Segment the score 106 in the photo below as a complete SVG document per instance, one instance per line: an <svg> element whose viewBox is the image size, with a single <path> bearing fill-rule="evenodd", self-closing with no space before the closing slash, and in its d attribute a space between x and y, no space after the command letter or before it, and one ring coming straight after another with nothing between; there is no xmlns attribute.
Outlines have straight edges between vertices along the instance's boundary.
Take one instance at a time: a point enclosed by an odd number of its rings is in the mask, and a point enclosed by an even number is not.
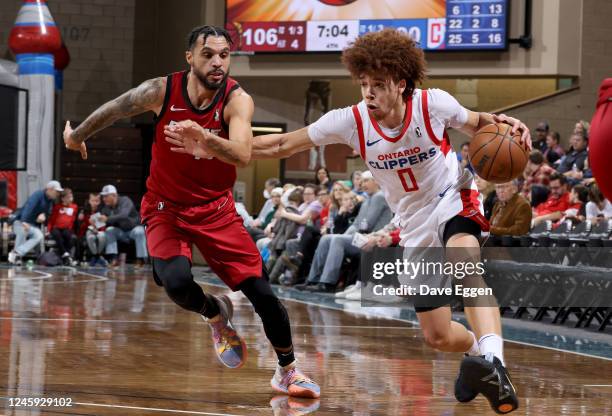
<svg viewBox="0 0 612 416"><path fill-rule="evenodd" d="M305 35L305 30L304 26L298 25L292 26L284 26L264 28L263 27L255 28L251 27L245 30L242 34L242 36L246 46L277 46L282 48L289 47L287 48L299 49L301 45L300 44L299 39Z"/></svg>
<svg viewBox="0 0 612 416"><path fill-rule="evenodd" d="M386 26L382 24L362 24L359 28L360 35L371 32L381 31L387 27L391 27L397 30L410 36L416 43L420 43L422 38L422 28L419 26Z"/></svg>

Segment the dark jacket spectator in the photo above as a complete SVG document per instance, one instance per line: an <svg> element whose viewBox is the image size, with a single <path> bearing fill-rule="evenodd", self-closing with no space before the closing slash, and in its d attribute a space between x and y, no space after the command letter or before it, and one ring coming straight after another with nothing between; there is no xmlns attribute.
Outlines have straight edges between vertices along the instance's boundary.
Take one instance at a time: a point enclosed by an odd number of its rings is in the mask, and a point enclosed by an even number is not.
<svg viewBox="0 0 612 416"><path fill-rule="evenodd" d="M134 204L130 198L126 196L119 196L115 194L117 198L116 201L113 205L105 203L99 212L108 218L106 220L106 225L110 227L111 226L119 228L124 231L129 231L138 225L140 225L140 219L139 214Z"/></svg>
<svg viewBox="0 0 612 416"><path fill-rule="evenodd" d="M532 212L529 203L525 198L518 194L518 188L516 183L512 182L496 185L496 191L498 199L494 206L490 221L490 233L494 235L514 235L516 236L526 234L530 228L532 216Z"/></svg>
<svg viewBox="0 0 612 416"><path fill-rule="evenodd" d="M49 216L52 210L53 204L59 195L59 192L63 191L59 182L55 181L52 181L47 184L46 189L35 191L27 200L23 207L17 211L15 218L23 223L36 224L40 214L44 214L46 218Z"/></svg>
<svg viewBox="0 0 612 416"><path fill-rule="evenodd" d="M587 148L588 142L583 136L574 134L571 139L572 149L562 160L557 170L560 173L573 177L572 175L574 171L583 172L585 168L585 163L588 157L588 153ZM581 178L573 178L575 179L582 179Z"/></svg>

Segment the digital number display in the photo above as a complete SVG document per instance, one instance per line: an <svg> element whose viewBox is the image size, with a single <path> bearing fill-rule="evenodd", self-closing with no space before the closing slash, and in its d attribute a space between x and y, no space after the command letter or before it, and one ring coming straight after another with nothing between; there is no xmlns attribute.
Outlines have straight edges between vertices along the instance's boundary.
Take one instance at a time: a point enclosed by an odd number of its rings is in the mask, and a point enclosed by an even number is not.
<svg viewBox="0 0 612 416"><path fill-rule="evenodd" d="M376 0L377 8L371 9L372 0L334 1L312 0L314 5L307 5L301 0L227 0L226 26L234 41L233 53L275 52L327 52L342 51L359 35L389 27L402 31L414 39L424 50L502 50L507 48L508 38L507 28L508 0L420 0L411 7L395 0ZM394 18L387 18L388 13Z"/></svg>

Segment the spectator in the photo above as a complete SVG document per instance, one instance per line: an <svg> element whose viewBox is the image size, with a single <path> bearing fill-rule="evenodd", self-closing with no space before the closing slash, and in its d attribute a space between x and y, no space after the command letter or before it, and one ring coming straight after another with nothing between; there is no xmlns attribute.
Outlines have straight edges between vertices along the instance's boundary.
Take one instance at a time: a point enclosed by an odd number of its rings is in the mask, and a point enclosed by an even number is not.
<svg viewBox="0 0 612 416"><path fill-rule="evenodd" d="M119 196L116 187L112 185L107 185L103 187L101 194L105 205L102 207L100 219L107 226L105 231L107 242L105 252L112 260L111 267L115 267L119 265L117 257L118 253L118 241L134 240L136 248L136 266L140 267L144 265L148 256L147 251L146 240L144 228L140 223L140 217L131 199L126 196Z"/></svg>
<svg viewBox="0 0 612 416"><path fill-rule="evenodd" d="M533 150L529 156L527 164L523 174L524 180L522 190L522 194L524 198L531 202L531 206L534 207L548 198L548 186L551 175L556 172L553 168L544 163L544 155L538 150ZM537 188L538 186L544 188L544 189ZM533 194L534 190L535 186L535 195Z"/></svg>
<svg viewBox="0 0 612 416"><path fill-rule="evenodd" d="M317 190L317 199L322 207L319 218L319 222L321 226L325 225L329 219L330 214L330 210L333 210L332 203L332 199L330 193L325 185L320 185Z"/></svg>
<svg viewBox="0 0 612 416"><path fill-rule="evenodd" d="M320 227L319 217L323 207L316 196L317 186L313 184L306 184L303 189L303 202L298 209L299 213L298 214L281 210L280 213L280 218L285 218L302 226L298 232L302 232L304 227L303 226L307 224L314 225L318 228Z"/></svg>
<svg viewBox="0 0 612 416"><path fill-rule="evenodd" d="M473 173L474 172L469 160L469 150L470 142L465 142L461 144L460 148L460 152L457 153L457 158L460 163L461 167L467 169L471 172Z"/></svg>
<svg viewBox="0 0 612 416"><path fill-rule="evenodd" d="M325 230L329 230L330 228L334 226L334 221L335 217L338 213L338 211L341 206L343 195L348 192L350 192L350 187L341 181L336 181L332 188L332 192L330 196L330 201L329 214L327 218L328 219L324 219L324 211L322 211L321 216L321 233L325 233Z"/></svg>
<svg viewBox="0 0 612 416"><path fill-rule="evenodd" d="M580 120L575 125L573 133L576 134L580 135L584 137L588 140L589 136L590 123L588 121Z"/></svg>
<svg viewBox="0 0 612 416"><path fill-rule="evenodd" d="M45 222L52 209L53 203L63 189L58 181L50 181L46 186L44 190L35 191L27 200L23 207L17 211L13 225L13 231L16 236L14 249L8 255L8 261L12 264L21 264L21 258L27 254L43 240L44 235L38 225Z"/></svg>
<svg viewBox="0 0 612 416"><path fill-rule="evenodd" d="M332 190L331 189L333 185L330 174L327 168L323 167L321 167L316 171L315 180L315 185L320 186L318 185L323 185L327 188L328 192Z"/></svg>
<svg viewBox="0 0 612 416"><path fill-rule="evenodd" d="M535 136L531 137L533 138L532 143L532 147L534 150L538 150L543 153L546 149L546 137L549 132L549 125L547 121L540 121L537 126L535 130Z"/></svg>
<svg viewBox="0 0 612 416"><path fill-rule="evenodd" d="M339 207L334 214L332 222L327 225L322 226L320 231L312 227L306 227L302 236L298 239L292 239L287 242L287 247L281 258L288 270L285 274L285 279L281 279L281 283L289 286L303 281L306 273L310 266L318 244L322 235L331 234L341 234L345 232L354 220L359 209L359 203L356 195L347 187L338 189L341 194ZM343 186L340 182L336 182L335 188L339 185Z"/></svg>
<svg viewBox="0 0 612 416"><path fill-rule="evenodd" d="M360 200L361 201L366 198L367 198L367 194L366 192L362 190L361 185L362 171L358 170L354 170L356 171L353 171L350 177L350 183L349 187L351 187L353 192L357 195Z"/></svg>
<svg viewBox="0 0 612 416"><path fill-rule="evenodd" d="M567 179L562 175L558 173L554 173L550 178L550 185L549 183L550 193L548 199L535 207L533 214L533 226L535 226L542 222L549 220L555 222L559 220L563 217L563 213L569 208L569 193L567 190Z"/></svg>
<svg viewBox="0 0 612 416"><path fill-rule="evenodd" d="M612 203L604 197L597 184L593 183L590 188L589 193L589 201L586 205L586 219L595 223L608 218L612 218Z"/></svg>
<svg viewBox="0 0 612 416"><path fill-rule="evenodd" d="M271 198L273 190L281 186L281 181L277 178L270 178L265 181L263 195L266 200L257 217L253 222L246 225L258 228L265 229L265 225L263 224L271 211L275 211L278 204L274 205L274 203Z"/></svg>
<svg viewBox="0 0 612 416"><path fill-rule="evenodd" d="M79 216L80 224L78 235L81 238L85 238L91 257L89 264L92 268L97 265L107 267L108 263L103 255L106 246L105 223L101 221L102 214L100 213L101 203L101 198L99 193L90 193L85 208Z"/></svg>
<svg viewBox="0 0 612 416"><path fill-rule="evenodd" d="M586 212L585 208L588 201L589 190L586 186L580 185L576 185L570 190L569 201L570 205L568 209L563 212L564 216L560 221L568 220L572 220L573 223L578 223L584 221L586 218Z"/></svg>
<svg viewBox="0 0 612 416"><path fill-rule="evenodd" d="M494 204L490 222L490 233L497 236L506 235L518 236L528 233L531 224L532 214L531 208L528 201L522 196L518 194L518 184L516 180L502 184L496 184L495 188L498 201Z"/></svg>
<svg viewBox="0 0 612 416"><path fill-rule="evenodd" d="M313 263L306 283L295 288L325 292L333 292L339 279L340 269L345 255L354 256L360 254L360 250L351 243L356 232L368 235L383 228L391 219L392 214L381 190L370 172L363 172L362 177L362 188L368 193L369 198L363 202L354 223L341 235L326 235L322 237L316 250ZM376 244L376 238L372 236L369 240Z"/></svg>
<svg viewBox="0 0 612 416"><path fill-rule="evenodd" d="M482 178L477 175L474 175L475 180L478 190L483 196L483 206L485 218L490 219L493 207L497 199L495 191L494 184L491 183Z"/></svg>
<svg viewBox="0 0 612 416"><path fill-rule="evenodd" d="M281 197L283 193L283 189L279 187L272 189L270 193L271 210L268 210L266 215L260 223L259 218L253 222L252 226L247 226L246 228L255 243L266 235L264 231L272 221L277 210L280 205L281 201Z"/></svg>
<svg viewBox="0 0 612 416"><path fill-rule="evenodd" d="M71 254L73 249L75 236L73 231L78 212L78 207L74 202L72 190L66 187L60 194L61 202L54 205L51 216L47 224L48 230L56 244L58 254L60 254L63 264L67 266L72 266L74 262Z"/></svg>
<svg viewBox="0 0 612 416"><path fill-rule="evenodd" d="M563 148L560 144L560 134L554 131L549 133L546 137L546 149L543 154L544 158L551 166L555 164L565 154L565 150Z"/></svg>
<svg viewBox="0 0 612 416"><path fill-rule="evenodd" d="M588 143L587 139L583 135L577 134L573 134L570 140L572 145L572 149L562 160L557 169L558 172L566 176L570 182L575 183L579 182L584 178L585 163L588 157L588 153L587 149Z"/></svg>
<svg viewBox="0 0 612 416"><path fill-rule="evenodd" d="M303 200L303 192L301 188L294 188L288 197L288 205L284 207L282 206L278 209L275 215L276 221L270 224L265 231L267 238L262 239L257 242L258 249L262 250L263 246L267 246L269 253L269 257L266 266L269 271L273 269L277 259L284 249L287 241L296 237L301 225L285 216L290 215L300 216L300 207L304 207Z"/></svg>

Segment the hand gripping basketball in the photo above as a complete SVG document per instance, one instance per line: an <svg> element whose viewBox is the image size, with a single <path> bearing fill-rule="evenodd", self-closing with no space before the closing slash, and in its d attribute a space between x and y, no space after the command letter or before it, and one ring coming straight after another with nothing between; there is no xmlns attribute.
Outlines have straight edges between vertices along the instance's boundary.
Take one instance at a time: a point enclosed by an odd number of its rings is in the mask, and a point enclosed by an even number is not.
<svg viewBox="0 0 612 416"><path fill-rule="evenodd" d="M527 153L531 152L532 148L532 144L530 132L528 127L523 123L519 120L502 114L497 115L493 114L494 121L497 123L503 123L508 124L512 127L511 132L511 136L514 136L516 132L520 130L521 136L519 140L519 144L525 147Z"/></svg>

